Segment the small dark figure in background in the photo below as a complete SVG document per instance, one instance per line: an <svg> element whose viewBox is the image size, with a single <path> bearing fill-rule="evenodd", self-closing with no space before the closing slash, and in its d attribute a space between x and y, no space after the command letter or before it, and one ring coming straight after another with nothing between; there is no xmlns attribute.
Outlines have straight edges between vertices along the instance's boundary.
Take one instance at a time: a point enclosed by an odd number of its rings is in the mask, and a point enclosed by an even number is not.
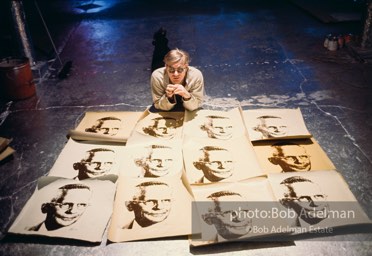
<svg viewBox="0 0 372 256"><path fill-rule="evenodd" d="M163 62L164 56L171 50L168 46L168 40L166 37L166 31L164 28L160 28L157 32L154 33L152 44L155 46L154 49L151 67L151 72L152 72L156 69L162 67L164 67L165 63Z"/></svg>

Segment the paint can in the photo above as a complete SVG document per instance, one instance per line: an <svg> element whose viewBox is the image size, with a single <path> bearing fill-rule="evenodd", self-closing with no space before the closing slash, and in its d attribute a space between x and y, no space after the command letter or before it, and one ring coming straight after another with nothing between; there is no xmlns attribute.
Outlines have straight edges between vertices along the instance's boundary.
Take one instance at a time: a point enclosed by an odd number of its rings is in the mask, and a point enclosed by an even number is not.
<svg viewBox="0 0 372 256"><path fill-rule="evenodd" d="M29 59L25 57L19 58L8 57L0 60L0 87L1 97L11 100L19 100L28 98L32 96L36 93L35 83L33 77L32 71L30 66Z"/></svg>
<svg viewBox="0 0 372 256"><path fill-rule="evenodd" d="M332 51L336 51L338 48L338 40L336 36L333 36L330 40L328 44L328 50Z"/></svg>
<svg viewBox="0 0 372 256"><path fill-rule="evenodd" d="M329 41L331 40L332 36L332 34L328 34L325 38L323 44L324 47L327 48L328 48Z"/></svg>

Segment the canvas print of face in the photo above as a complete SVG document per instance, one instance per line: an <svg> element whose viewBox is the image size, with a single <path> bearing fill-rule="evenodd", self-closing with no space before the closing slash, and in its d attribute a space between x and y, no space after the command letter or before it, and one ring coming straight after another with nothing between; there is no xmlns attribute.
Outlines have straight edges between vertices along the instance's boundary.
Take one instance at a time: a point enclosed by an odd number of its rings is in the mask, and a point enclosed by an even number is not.
<svg viewBox="0 0 372 256"><path fill-rule="evenodd" d="M207 110L203 109L191 112L185 112L184 133L186 135L192 137L208 138L216 140L227 140L238 137L241 137L245 135L245 129L239 108L235 108L229 111L225 111Z"/></svg>
<svg viewBox="0 0 372 256"><path fill-rule="evenodd" d="M124 153L125 146L121 145L97 144L85 142L78 142L70 138L55 162L49 173L49 176L57 176L71 179L80 180L91 178L97 178L106 175L118 175L120 163L120 160Z"/></svg>
<svg viewBox="0 0 372 256"><path fill-rule="evenodd" d="M137 177L158 178L170 176L176 176L181 178L183 168L182 143L180 140L173 140L170 142L166 143L162 141L152 142L144 144L139 144L127 146L121 158L122 158L120 169L122 175L130 177Z"/></svg>
<svg viewBox="0 0 372 256"><path fill-rule="evenodd" d="M86 112L83 118L80 122L76 129L77 131L86 133L87 137L90 134L95 136L97 135L102 136L107 138L107 140L114 139L118 140L119 139L126 141L129 137L133 130L137 122L143 114L143 112L122 112L119 111L115 112Z"/></svg>
<svg viewBox="0 0 372 256"><path fill-rule="evenodd" d="M262 141L253 143L253 147L255 151L260 164L261 168L266 174L270 173L291 172L304 172L318 170L334 170L336 169L332 162L314 138L308 138L310 139L282 140L278 140Z"/></svg>
<svg viewBox="0 0 372 256"><path fill-rule="evenodd" d="M311 171L313 172L289 173L283 173L269 174L268 177L275 196L282 206L284 211L287 211L288 220L291 224L291 228L294 233L305 233L309 232L316 233L317 231L321 234L327 232L331 235L333 235L334 228L359 224L370 224L370 221L349 189L346 183L340 174L335 171Z"/></svg>
<svg viewBox="0 0 372 256"><path fill-rule="evenodd" d="M247 240L254 238L275 236L281 233L281 228L288 225L285 221L279 218L272 218L272 209L278 209L279 206L274 197L267 179L263 177L259 177L246 180L242 182L212 184L201 186L192 186L198 215L200 224L201 236L196 239L191 239L191 244L195 246L232 241Z"/></svg>
<svg viewBox="0 0 372 256"><path fill-rule="evenodd" d="M140 143L146 143L150 141L160 141L158 140L169 141L183 138L182 137L183 124L184 116L184 112L160 112L156 113L148 112L136 125L133 132L127 141L127 145L130 145Z"/></svg>
<svg viewBox="0 0 372 256"><path fill-rule="evenodd" d="M38 179L38 186L32 196L28 201L11 227L9 233L44 236L75 239L93 242L100 242L105 229L113 209L112 202L114 198L115 190L115 180L92 180L78 181L49 176Z"/></svg>
<svg viewBox="0 0 372 256"><path fill-rule="evenodd" d="M299 108L297 109L263 109L243 110L243 116L244 120L249 137L251 141L265 140L269 140L285 138L310 138L311 136L306 126L301 112Z"/></svg>
<svg viewBox="0 0 372 256"><path fill-rule="evenodd" d="M216 182L228 182L241 180L252 177L263 175L259 165L258 161L254 152L253 147L246 137L237 138L229 140L229 143L223 140L215 140L196 138L184 137L183 152L186 176L190 184L202 184Z"/></svg>
<svg viewBox="0 0 372 256"><path fill-rule="evenodd" d="M156 179L148 178L131 178L120 176L118 183L117 193L114 204L114 212L111 223L109 228L108 239L113 242L118 242L138 240L191 234L191 204L193 199L187 190L183 185L182 180L178 177L172 177Z"/></svg>

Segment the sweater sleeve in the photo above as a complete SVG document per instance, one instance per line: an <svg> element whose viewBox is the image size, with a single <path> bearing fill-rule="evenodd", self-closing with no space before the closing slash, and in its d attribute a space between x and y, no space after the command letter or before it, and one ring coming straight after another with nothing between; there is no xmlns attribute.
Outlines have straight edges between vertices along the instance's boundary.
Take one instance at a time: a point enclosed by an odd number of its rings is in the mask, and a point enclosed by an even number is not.
<svg viewBox="0 0 372 256"><path fill-rule="evenodd" d="M183 104L184 108L190 111L196 110L196 109L200 108L203 102L204 94L204 81L202 73L197 69L196 68L192 68L191 70L190 68L190 74L188 83L186 88L191 95L190 99L186 101L183 101Z"/></svg>
<svg viewBox="0 0 372 256"><path fill-rule="evenodd" d="M173 108L176 103L171 103L166 96L165 92L166 86L164 83L164 68L162 68L155 70L152 74L151 79L151 83L152 97L155 108L167 111Z"/></svg>

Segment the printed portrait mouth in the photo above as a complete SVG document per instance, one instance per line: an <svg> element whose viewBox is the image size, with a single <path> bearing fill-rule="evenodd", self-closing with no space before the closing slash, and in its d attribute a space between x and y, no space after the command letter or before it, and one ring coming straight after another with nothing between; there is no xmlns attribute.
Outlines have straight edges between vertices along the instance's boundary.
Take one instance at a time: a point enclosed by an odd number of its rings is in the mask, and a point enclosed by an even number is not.
<svg viewBox="0 0 372 256"><path fill-rule="evenodd" d="M106 173L106 171L87 171L86 173L94 175L100 175Z"/></svg>
<svg viewBox="0 0 372 256"><path fill-rule="evenodd" d="M153 213L148 215L155 218L160 218L164 217L165 214L166 216L166 212L161 212L163 213Z"/></svg>
<svg viewBox="0 0 372 256"><path fill-rule="evenodd" d="M305 209L306 214L308 218L315 218L313 219L319 218L321 219L326 218L327 214L327 207L323 207L319 209L315 207L314 207L310 209Z"/></svg>
<svg viewBox="0 0 372 256"><path fill-rule="evenodd" d="M233 135L232 134L226 133L218 133L220 134L215 134L215 137L220 138L229 138Z"/></svg>
<svg viewBox="0 0 372 256"><path fill-rule="evenodd" d="M302 164L300 165L293 165L294 168L299 169L307 169L309 166L309 164Z"/></svg>
<svg viewBox="0 0 372 256"><path fill-rule="evenodd" d="M163 169L165 170L153 170L149 171L149 173L155 176L162 177L160 176L164 176L168 174L168 169Z"/></svg>
<svg viewBox="0 0 372 256"><path fill-rule="evenodd" d="M215 170L211 172L214 174L229 174L232 172L229 170L223 169L225 170Z"/></svg>
<svg viewBox="0 0 372 256"><path fill-rule="evenodd" d="M154 172L163 172L167 170L169 168L162 166L164 167L157 167L157 169L150 169Z"/></svg>
<svg viewBox="0 0 372 256"><path fill-rule="evenodd" d="M226 229L227 227L228 229L240 232L245 232L243 233L250 231L251 227L250 222L248 223L243 224L245 225L226 225Z"/></svg>
<svg viewBox="0 0 372 256"><path fill-rule="evenodd" d="M270 134L273 136L282 136L287 134L284 132L271 132Z"/></svg>
<svg viewBox="0 0 372 256"><path fill-rule="evenodd" d="M61 220L66 222L75 221L78 216L74 216L76 217L64 217L60 218Z"/></svg>
<svg viewBox="0 0 372 256"><path fill-rule="evenodd" d="M170 132L166 133L161 133L157 136L160 136L164 138L173 138L175 135L173 131L172 132L168 133Z"/></svg>
<svg viewBox="0 0 372 256"><path fill-rule="evenodd" d="M237 225L233 225L229 224L231 225L225 225L228 227L236 229L243 229L247 228L247 225L249 224L240 225L242 224Z"/></svg>

